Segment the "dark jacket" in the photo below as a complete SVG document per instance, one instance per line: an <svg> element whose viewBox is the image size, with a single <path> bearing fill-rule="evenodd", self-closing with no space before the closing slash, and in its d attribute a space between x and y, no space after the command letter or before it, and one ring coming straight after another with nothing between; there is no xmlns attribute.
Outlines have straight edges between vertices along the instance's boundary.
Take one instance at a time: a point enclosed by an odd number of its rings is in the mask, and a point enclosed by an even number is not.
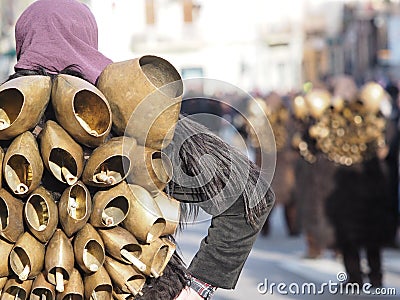
<svg viewBox="0 0 400 300"><path fill-rule="evenodd" d="M274 203L274 194L270 188L269 184L261 174L260 169L245 156L224 142L204 127L188 118L180 119L176 128L173 142L166 151L170 157L175 169L173 178L168 187L167 191L175 198L186 203L195 203L213 216L207 237L201 242L200 248L189 266L188 270L193 276L214 286L229 289L234 289L244 264L261 229ZM192 182L183 187L179 183L182 177L194 178ZM206 164L203 158L209 156L213 157Z"/></svg>
<svg viewBox="0 0 400 300"><path fill-rule="evenodd" d="M246 220L245 205L241 196L230 208L221 214L213 217L208 231L208 235L202 240L199 251L198 251L188 267L188 272L197 278L206 282L216 287L231 289L235 288L236 284L245 262L251 250L259 232L266 220L269 212L272 207L273 202L270 203L271 206L265 214L258 218L256 224L250 225ZM188 196L174 194L175 197L188 201ZM194 197L192 201L197 201Z"/></svg>
<svg viewBox="0 0 400 300"><path fill-rule="evenodd" d="M392 240L392 228L394 224L393 214L390 201L387 175L383 163L376 157L362 163L353 165L349 167L345 166L338 167L335 174L335 188L328 198L326 207L328 216L336 231L336 239L339 245L350 243L361 246L365 246L369 244L379 245L383 246Z"/></svg>

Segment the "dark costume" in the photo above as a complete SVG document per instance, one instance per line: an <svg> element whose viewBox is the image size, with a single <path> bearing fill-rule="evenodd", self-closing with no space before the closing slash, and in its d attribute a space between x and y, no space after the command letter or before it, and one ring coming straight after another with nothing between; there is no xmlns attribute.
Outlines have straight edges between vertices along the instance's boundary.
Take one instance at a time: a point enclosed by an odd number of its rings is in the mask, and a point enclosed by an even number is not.
<svg viewBox="0 0 400 300"><path fill-rule="evenodd" d="M332 183L334 168L333 163L329 161L317 150L314 139L310 136L309 129L318 120L307 112L307 115L302 116L297 113L299 102L303 103L304 97L293 99L294 117L294 133L292 139L292 145L297 152L297 158L294 163L295 182L291 197L295 199L299 216L301 230L304 232L307 247L305 257L310 258L318 258L326 248L334 247L333 229L327 218L325 211L325 205L328 196L334 187Z"/></svg>
<svg viewBox="0 0 400 300"><path fill-rule="evenodd" d="M300 220L301 228L305 236L307 248L305 255L306 258L316 258L320 257L325 249L332 248L334 244L333 229L327 218L325 211L325 206L328 196L334 187L332 183L334 167L323 155L316 154L316 162L310 163L299 157L295 165L295 186L292 197L296 198L297 209Z"/></svg>
<svg viewBox="0 0 400 300"><path fill-rule="evenodd" d="M383 98L383 89L375 83L370 83L362 87L357 99L347 102L342 109L330 113L330 121L323 124L336 124L329 128L331 132L330 137L336 143L331 147L322 150L329 158L337 163L334 175L334 187L329 196L326 203L326 212L335 230L336 244L343 256L344 265L348 274L348 281L361 284L364 280L360 264L360 250L365 248L369 267L369 279L371 284L376 287L382 286L381 248L393 241L393 236L395 225L392 202L390 196L391 191L389 181L387 165L379 156L379 151L384 146L385 134L385 120L379 109L379 104ZM386 136L386 142L390 144L392 137ZM320 144L324 144L323 138L318 136ZM375 89L371 93L368 89Z"/></svg>
<svg viewBox="0 0 400 300"><path fill-rule="evenodd" d="M382 280L380 252L380 248L391 240L392 227L393 221L390 217L390 202L388 197L387 176L382 169L383 163L376 158L348 167L343 166L338 168L335 173L335 188L329 197L327 203L327 213L332 223L335 228L337 245L342 252L343 256L344 264L349 275L349 282L363 282L360 264L359 248L365 247L370 269L369 277L371 282L374 286L382 286Z"/></svg>

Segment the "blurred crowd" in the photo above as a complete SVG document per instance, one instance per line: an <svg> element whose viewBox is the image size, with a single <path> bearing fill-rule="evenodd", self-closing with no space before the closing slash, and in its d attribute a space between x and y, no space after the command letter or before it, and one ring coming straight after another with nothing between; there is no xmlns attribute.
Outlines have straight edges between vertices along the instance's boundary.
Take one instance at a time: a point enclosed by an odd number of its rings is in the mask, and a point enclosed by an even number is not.
<svg viewBox="0 0 400 300"><path fill-rule="evenodd" d="M386 247L398 247L396 237L399 221L399 90L397 83L372 81L357 84L351 76L339 75L317 82L306 82L302 91L281 95L275 92L264 94L258 92L247 98L236 95L223 95L222 97L238 103L243 113L217 101L197 101L193 99L182 108L185 113L192 114L203 112L222 117L234 125L253 151L253 161L260 165L265 154L261 151L263 143L271 144L270 140L257 134L257 127L271 126L274 134L277 157L275 173L271 183L276 195L276 204L283 207L288 236L304 236L307 247L304 257L317 260L326 250L341 259L348 274L348 281L360 283L368 281L375 287L382 286L381 250ZM365 275L359 266L363 250L366 254L369 270ZM206 125L221 133L222 123L214 120L205 121ZM271 230L268 220L261 232L266 237Z"/></svg>

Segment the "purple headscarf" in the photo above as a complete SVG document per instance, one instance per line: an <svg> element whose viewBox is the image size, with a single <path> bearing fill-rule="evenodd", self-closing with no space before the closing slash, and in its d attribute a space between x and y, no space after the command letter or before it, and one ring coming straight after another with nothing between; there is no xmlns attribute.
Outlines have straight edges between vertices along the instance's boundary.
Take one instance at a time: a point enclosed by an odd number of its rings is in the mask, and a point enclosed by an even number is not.
<svg viewBox="0 0 400 300"><path fill-rule="evenodd" d="M78 66L84 77L94 85L98 77L105 67L113 62L98 51L98 30L95 18L87 6L75 0L38 0L30 5L22 14L16 23L15 30L17 62L14 68L31 70L36 69L40 66L52 73L56 73L73 64Z"/></svg>

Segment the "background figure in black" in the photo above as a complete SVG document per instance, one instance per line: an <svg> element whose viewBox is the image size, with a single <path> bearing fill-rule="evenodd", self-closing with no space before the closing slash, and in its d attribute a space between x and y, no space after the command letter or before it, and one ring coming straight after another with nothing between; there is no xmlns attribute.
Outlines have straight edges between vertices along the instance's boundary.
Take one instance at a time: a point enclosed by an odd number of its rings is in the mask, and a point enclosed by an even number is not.
<svg viewBox="0 0 400 300"><path fill-rule="evenodd" d="M348 282L362 284L364 280L364 274L360 264L361 249L365 249L369 267L368 274L370 283L375 287L382 287L382 276L381 249L393 242L395 222L389 177L391 176L386 163L388 148L378 144L375 146L368 146L368 156L361 161L350 166L341 165L337 167L334 178L335 187L328 199L326 208L329 218L335 229L337 247L342 251L344 265L348 276ZM386 130L386 145L390 145L393 136L387 136L392 133ZM379 111L375 113L378 118L384 118ZM354 103L367 103L360 98ZM385 137L382 132L382 139Z"/></svg>
<svg viewBox="0 0 400 300"><path fill-rule="evenodd" d="M389 81L385 89L390 96L391 104L391 112L387 119L386 136L390 138L387 141L389 151L385 160L387 164L389 180L390 201L392 206L392 211L396 226L392 226L392 236L395 237L398 225L399 225L399 140L400 136L399 131L399 89L393 81ZM394 239L391 243L392 246L399 247Z"/></svg>
<svg viewBox="0 0 400 300"><path fill-rule="evenodd" d="M343 262L348 275L348 281L361 284L363 283L363 275L360 264L360 249L365 248L370 269L368 274L370 282L374 287L382 286L381 253L381 247L392 240L391 222L388 217L391 212L387 184L387 174L383 173L382 162L376 157L369 160L361 164L356 164L350 167L344 166L338 167L335 176L335 189L327 201L327 212L331 221L335 228L337 247L341 250L343 257Z"/></svg>

